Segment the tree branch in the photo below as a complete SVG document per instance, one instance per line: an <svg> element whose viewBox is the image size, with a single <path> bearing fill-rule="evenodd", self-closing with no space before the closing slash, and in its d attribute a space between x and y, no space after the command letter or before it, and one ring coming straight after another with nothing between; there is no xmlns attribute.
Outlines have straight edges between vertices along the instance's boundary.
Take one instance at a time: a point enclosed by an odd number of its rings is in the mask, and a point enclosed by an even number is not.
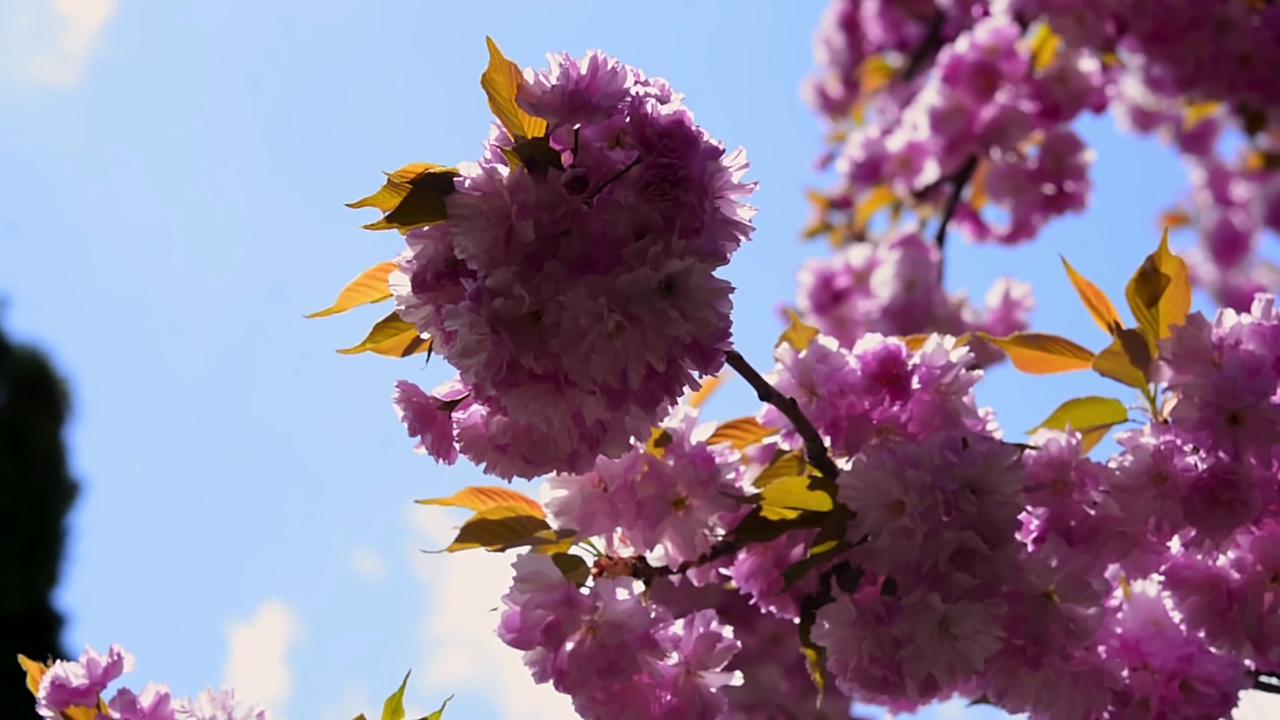
<svg viewBox="0 0 1280 720"><path fill-rule="evenodd" d="M943 209L940 223L935 234L935 242L940 251L945 247L948 226L959 203L961 194L975 172L978 164L978 156L974 155L969 157L961 167L951 176L951 192Z"/></svg>
<svg viewBox="0 0 1280 720"><path fill-rule="evenodd" d="M839 470L831 458L823 440L817 430L801 410L796 400L781 393L767 381L737 351L727 351L726 356L726 363L741 375L752 387L756 392L759 400L776 408L788 419L805 443L805 451L808 462L817 469L824 479L835 481L839 474Z"/></svg>

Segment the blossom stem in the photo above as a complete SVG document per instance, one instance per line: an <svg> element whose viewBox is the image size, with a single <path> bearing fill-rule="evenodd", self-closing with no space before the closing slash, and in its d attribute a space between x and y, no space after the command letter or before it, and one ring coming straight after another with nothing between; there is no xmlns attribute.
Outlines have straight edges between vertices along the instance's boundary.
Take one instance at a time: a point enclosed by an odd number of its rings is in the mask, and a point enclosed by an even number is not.
<svg viewBox="0 0 1280 720"><path fill-rule="evenodd" d="M824 479L834 481L840 473L830 456L825 444L817 430L800 408L796 400L780 392L766 380L737 351L727 351L726 356L726 363L741 375L757 393L759 400L776 408L791 422L795 430L805 442L805 450L808 462L817 469Z"/></svg>
<svg viewBox="0 0 1280 720"><path fill-rule="evenodd" d="M631 162L616 173L602 182L584 198L584 201L589 203L593 200L610 185L618 180L641 162L641 158L638 154Z"/></svg>

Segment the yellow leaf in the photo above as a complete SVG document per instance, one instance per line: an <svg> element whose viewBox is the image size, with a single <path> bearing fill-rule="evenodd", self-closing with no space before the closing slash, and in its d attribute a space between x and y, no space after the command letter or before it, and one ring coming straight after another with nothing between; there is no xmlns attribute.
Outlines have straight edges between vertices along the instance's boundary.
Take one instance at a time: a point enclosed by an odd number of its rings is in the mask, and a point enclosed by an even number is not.
<svg viewBox="0 0 1280 720"><path fill-rule="evenodd" d="M786 311L790 322L775 344L775 349L785 343L789 345L798 352L804 351L808 346L820 333L818 329L803 322L798 314L788 307Z"/></svg>
<svg viewBox="0 0 1280 720"><path fill-rule="evenodd" d="M732 373L731 369L727 368L718 375L701 381L701 387L691 395L688 401L688 405L693 408L699 408L719 387Z"/></svg>
<svg viewBox="0 0 1280 720"><path fill-rule="evenodd" d="M1176 208L1172 208L1161 213L1158 219L1157 226L1162 229L1177 229L1191 224L1192 219L1186 211Z"/></svg>
<svg viewBox="0 0 1280 720"><path fill-rule="evenodd" d="M870 220L876 213L892 204L897 198L888 185L879 185L861 197L857 204L853 221L854 231L864 230Z"/></svg>
<svg viewBox="0 0 1280 720"><path fill-rule="evenodd" d="M415 504L466 508L475 511L506 505L522 505L538 517L545 517L544 510L538 502L519 492L500 486L469 486L448 497L415 500Z"/></svg>
<svg viewBox="0 0 1280 720"><path fill-rule="evenodd" d="M355 354L368 352L389 357L407 357L429 351L432 343L431 338L421 336L415 327L399 318L398 314L393 311L373 326L366 337L357 345L336 351L342 354Z"/></svg>
<svg viewBox="0 0 1280 720"><path fill-rule="evenodd" d="M326 309L309 314L305 318L315 318L328 316L344 312L360 305L380 302L392 297L388 284L388 275L398 267L394 261L385 261L364 271L344 287L333 304Z"/></svg>
<svg viewBox="0 0 1280 720"><path fill-rule="evenodd" d="M765 488L773 483L783 479L794 477L807 477L810 473L811 469L802 450L793 450L786 452L779 452L773 459L767 467L763 469L753 482L754 487Z"/></svg>
<svg viewBox="0 0 1280 720"><path fill-rule="evenodd" d="M50 664L45 664L34 661L19 653L17 657L20 666L26 674L26 683L29 690L33 696L38 693L39 685L43 676L50 666Z"/></svg>
<svg viewBox="0 0 1280 720"><path fill-rule="evenodd" d="M1183 131L1187 132L1193 129L1202 122L1212 116L1221 106L1220 101L1207 101L1197 102L1186 105L1183 111Z"/></svg>
<svg viewBox="0 0 1280 720"><path fill-rule="evenodd" d="M1060 257L1072 284L1081 300L1089 312L1093 320L1107 333L1114 336L1123 326L1117 311L1111 301L1098 287L1078 273L1068 262L1064 257Z"/></svg>
<svg viewBox="0 0 1280 720"><path fill-rule="evenodd" d="M859 125L863 122L863 109L872 96L890 83L895 72L895 68L886 59L883 55L876 54L869 56L863 60L858 69L859 83L858 95L850 107L850 117Z"/></svg>
<svg viewBox="0 0 1280 720"><path fill-rule="evenodd" d="M1061 38L1052 29L1047 22L1038 22L1029 40L1033 68L1038 71L1047 68L1056 57L1061 43Z"/></svg>
<svg viewBox="0 0 1280 720"><path fill-rule="evenodd" d="M665 449L674 439L672 435L666 430L660 427L654 427L651 432L651 436L646 445L646 451L656 457L661 458L665 455Z"/></svg>
<svg viewBox="0 0 1280 720"><path fill-rule="evenodd" d="M1191 304L1191 287L1188 270L1185 261L1170 252L1167 245L1168 229L1165 229L1161 242L1156 251L1149 255L1131 279L1126 289L1126 297L1131 310L1143 331L1152 341L1169 337L1171 327L1184 323Z"/></svg>
<svg viewBox="0 0 1280 720"><path fill-rule="evenodd" d="M417 163L388 174L388 179L382 188L372 195L347 205L352 208L375 207L385 214L381 220L362 226L370 230L396 229L402 232L440 222L446 219L447 213L445 198L456 190L453 180L460 175L456 169L432 164Z"/></svg>
<svg viewBox="0 0 1280 720"><path fill-rule="evenodd" d="M404 720L406 713L403 698L410 673L407 673L397 690L387 697L384 703L381 720Z"/></svg>
<svg viewBox="0 0 1280 720"><path fill-rule="evenodd" d="M518 66L503 56L502 52L491 38L485 37L490 57L488 66L481 77L481 85L488 99L489 106L495 117L515 140L531 139L541 137L546 133L547 124L544 119L533 117L519 107L516 101L518 89L523 82L523 76Z"/></svg>
<svg viewBox="0 0 1280 720"><path fill-rule="evenodd" d="M450 695L442 704L439 708L420 720L442 720L445 709L454 696Z"/></svg>
<svg viewBox="0 0 1280 720"><path fill-rule="evenodd" d="M352 203L347 203L346 207L355 209L367 207L374 207L385 213L389 212L395 208L409 191L411 182L422 174L432 170L450 170L439 165L428 163L411 163L392 173L384 173L388 179L381 189L373 194Z"/></svg>
<svg viewBox="0 0 1280 720"><path fill-rule="evenodd" d="M1026 332L1020 332L1006 337L995 337L985 333L978 333L979 337L998 346L1008 355L1011 362L1017 369L1032 374L1050 374L1090 368L1094 356L1092 352L1069 340L1055 335Z"/></svg>
<svg viewBox="0 0 1280 720"><path fill-rule="evenodd" d="M912 352L917 352L923 349L928 340L934 335L932 334L916 334L900 337L907 349ZM955 345L959 347L967 344L971 337L969 333L965 333L955 338Z"/></svg>
<svg viewBox="0 0 1280 720"><path fill-rule="evenodd" d="M766 438L776 434L776 430L762 426L754 417L742 417L722 423L706 441L707 445L729 442L735 448L740 450L755 444Z"/></svg>
<svg viewBox="0 0 1280 720"><path fill-rule="evenodd" d="M834 506L833 498L826 493L809 489L809 478L800 476L779 479L762 489L760 505L762 509L761 516L771 520L783 520L798 517L802 511L826 512L832 510Z"/></svg>
<svg viewBox="0 0 1280 720"><path fill-rule="evenodd" d="M1108 378L1138 389L1145 389L1148 384L1146 373L1151 357L1148 347L1148 340L1143 332L1133 329L1122 329L1113 340L1111 344L1094 358L1091 366L1094 371ZM1142 361L1145 352L1146 362Z"/></svg>
<svg viewBox="0 0 1280 720"><path fill-rule="evenodd" d="M1128 412L1123 403L1116 399L1096 396L1089 396L1069 400L1060 405L1051 415L1029 432L1044 428L1064 431L1069 428L1081 434L1081 453L1086 454L1101 441L1111 427L1128 420Z"/></svg>

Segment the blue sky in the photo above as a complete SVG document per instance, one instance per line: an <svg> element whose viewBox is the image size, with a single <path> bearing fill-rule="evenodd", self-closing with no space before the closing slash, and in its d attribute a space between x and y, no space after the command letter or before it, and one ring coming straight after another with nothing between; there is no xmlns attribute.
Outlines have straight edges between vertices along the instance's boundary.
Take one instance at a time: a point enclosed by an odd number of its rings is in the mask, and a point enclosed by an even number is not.
<svg viewBox="0 0 1280 720"><path fill-rule="evenodd" d="M735 308L737 346L759 366L766 366L778 328L773 308L794 295L794 272L806 255L826 250L797 241L822 128L799 100L798 83L809 68L818 4L658 1L605 11L603 4L379 2L153 3L106 0L0 0L0 274L6 331L45 349L70 381L76 412L67 440L83 493L74 511L59 603L68 616L67 645L122 643L139 657L134 681L161 680L184 694L231 680L287 718L346 718L375 709L410 667L410 710L429 710L455 692L448 718L563 717L563 703L525 678L517 656L490 636L509 557L422 555L418 549L442 546L460 517L410 503L487 481L471 466L439 467L414 452L390 405L392 384L402 377L430 387L448 375L444 363L335 354L358 340L383 308L306 322L355 272L395 254L400 238L358 229L373 218L342 206L377 187L381 172L415 161L451 163L476 157L490 118L479 83L488 33L521 65L541 65L547 51L601 49L674 84L705 126L731 146L746 145L759 188L757 233L726 272L739 288ZM1108 119L1082 124L1099 153L1092 212L1054 223L1036 244L1014 250L950 244L947 276L979 296L997 276L1011 273L1034 283L1039 303L1034 325L1100 348L1103 339L1071 295L1056 254L1114 294L1158 239L1153 218L1185 188L1184 170L1164 147L1116 135ZM980 388L1011 435L1038 422L1064 398L1112 389L1085 376L1025 377L1000 368ZM716 395L705 412L725 419L753 411L751 394L737 383Z"/></svg>

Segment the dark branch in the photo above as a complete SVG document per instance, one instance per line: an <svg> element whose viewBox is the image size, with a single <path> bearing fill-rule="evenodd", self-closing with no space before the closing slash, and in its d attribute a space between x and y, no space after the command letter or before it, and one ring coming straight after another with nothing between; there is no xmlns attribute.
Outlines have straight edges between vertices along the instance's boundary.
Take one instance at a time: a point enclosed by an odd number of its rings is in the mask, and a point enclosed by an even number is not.
<svg viewBox="0 0 1280 720"><path fill-rule="evenodd" d="M935 234L935 242L940 251L945 245L948 225L959 203L962 192L971 179L977 168L979 158L975 155L969 157L961 167L951 178L951 192L942 211L940 223Z"/></svg>
<svg viewBox="0 0 1280 720"><path fill-rule="evenodd" d="M1253 689L1272 694L1276 694L1280 695L1280 676L1273 673L1260 672L1254 671L1252 675L1254 679Z"/></svg>
<svg viewBox="0 0 1280 720"><path fill-rule="evenodd" d="M939 11L934 14L926 31L925 37L910 57L903 73L904 80L911 80L925 66L926 62L932 59L943 46L942 31L946 16L945 12Z"/></svg>
<svg viewBox="0 0 1280 720"><path fill-rule="evenodd" d="M618 180L641 162L641 158L638 154L629 164L602 182L584 198L584 202L589 204L597 197L609 186Z"/></svg>
<svg viewBox="0 0 1280 720"><path fill-rule="evenodd" d="M830 456L824 442L817 430L801 410L796 400L781 393L767 381L736 351L726 352L726 363L741 375L752 387L761 401L778 409L792 424L794 428L804 441L807 460L827 480L835 481L839 474L839 470Z"/></svg>

